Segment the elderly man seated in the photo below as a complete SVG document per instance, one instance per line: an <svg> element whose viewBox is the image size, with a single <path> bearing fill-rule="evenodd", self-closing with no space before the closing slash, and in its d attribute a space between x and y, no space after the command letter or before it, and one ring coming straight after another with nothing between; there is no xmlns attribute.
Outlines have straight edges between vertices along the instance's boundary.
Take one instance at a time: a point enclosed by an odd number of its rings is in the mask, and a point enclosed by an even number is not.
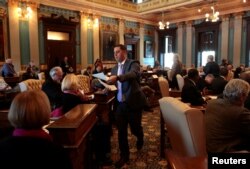
<svg viewBox="0 0 250 169"><path fill-rule="evenodd" d="M1 73L2 76L5 77L12 77L17 75L15 70L14 69L14 65L12 64L12 60L11 58L7 58L4 65L3 66Z"/></svg>
<svg viewBox="0 0 250 169"><path fill-rule="evenodd" d="M250 112L248 109L244 108L244 104L245 100L248 95L249 91L249 84L243 80L239 79L231 79L225 87L223 94L223 98L216 99L214 100L210 100L207 105L205 115L206 130L206 134L207 152L228 152L245 150L250 151Z"/></svg>

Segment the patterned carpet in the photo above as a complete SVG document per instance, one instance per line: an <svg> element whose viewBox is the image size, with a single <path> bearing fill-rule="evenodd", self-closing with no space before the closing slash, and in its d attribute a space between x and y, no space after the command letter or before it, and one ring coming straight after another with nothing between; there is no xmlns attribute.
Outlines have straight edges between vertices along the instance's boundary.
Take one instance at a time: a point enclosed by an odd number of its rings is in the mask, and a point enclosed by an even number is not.
<svg viewBox="0 0 250 169"><path fill-rule="evenodd" d="M143 150L137 151L136 146L136 138L133 134L132 136L129 129L129 135L128 140L129 138L130 156L130 161L129 165L128 165L123 168L134 169L165 169L167 168L167 164L166 160L160 157L160 114L159 107L155 107L153 112L144 112L143 115L142 122L144 133L144 145L142 149ZM114 127L113 130L113 135L111 139L112 150L111 151L111 157L114 162L118 160L119 158L119 151L118 144L117 131ZM113 169L116 167L112 166L106 166L102 168L105 169Z"/></svg>

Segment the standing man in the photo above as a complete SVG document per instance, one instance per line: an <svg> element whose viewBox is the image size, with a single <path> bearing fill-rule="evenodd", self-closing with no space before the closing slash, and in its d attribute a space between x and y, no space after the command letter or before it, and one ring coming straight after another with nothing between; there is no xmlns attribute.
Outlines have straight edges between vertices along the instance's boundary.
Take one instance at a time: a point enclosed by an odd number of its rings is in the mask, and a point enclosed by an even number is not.
<svg viewBox="0 0 250 169"><path fill-rule="evenodd" d="M137 138L137 143L136 145L138 150L142 149L143 143L143 129L141 125L142 113L143 108L146 104L146 100L145 96L141 90L139 82L140 76L140 67L138 62L131 60L127 58L127 50L124 45L118 44L120 45L115 45L114 50L114 55L115 59L118 63L111 71L111 75L108 81L109 84L117 84L118 91L117 96L117 107L115 115L118 131L118 135L120 154L120 160L115 163L116 168L120 168L129 162L129 156L128 133L128 123L130 126L131 131Z"/></svg>

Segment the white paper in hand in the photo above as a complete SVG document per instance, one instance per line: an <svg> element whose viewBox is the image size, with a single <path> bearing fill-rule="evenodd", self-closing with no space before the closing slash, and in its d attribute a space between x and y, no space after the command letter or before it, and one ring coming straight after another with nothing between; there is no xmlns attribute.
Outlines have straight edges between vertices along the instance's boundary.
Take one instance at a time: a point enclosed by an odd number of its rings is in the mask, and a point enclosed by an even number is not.
<svg viewBox="0 0 250 169"><path fill-rule="evenodd" d="M111 91L116 91L117 89L115 85L109 85L105 83L99 79L98 79L101 84L106 88Z"/></svg>
<svg viewBox="0 0 250 169"><path fill-rule="evenodd" d="M105 75L104 74L102 71L101 73L93 74L92 75L92 76L102 80L107 81L108 79L109 78Z"/></svg>

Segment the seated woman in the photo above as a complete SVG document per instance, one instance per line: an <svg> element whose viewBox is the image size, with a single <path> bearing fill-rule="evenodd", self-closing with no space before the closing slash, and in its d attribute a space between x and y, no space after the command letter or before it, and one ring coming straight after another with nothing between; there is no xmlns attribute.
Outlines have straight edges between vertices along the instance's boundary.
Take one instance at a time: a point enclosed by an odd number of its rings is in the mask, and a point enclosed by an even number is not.
<svg viewBox="0 0 250 169"><path fill-rule="evenodd" d="M41 169L46 168L54 169L55 168L66 169L70 169L72 168L70 160L64 149L60 146L52 142L52 138L43 128L43 126L48 124L50 120L50 104L48 98L45 93L40 90L26 91L19 94L13 100L9 111L8 118L11 124L14 128L13 135L5 139L0 142L0 159L1 169L14 168L24 168L28 169L35 168Z"/></svg>
<svg viewBox="0 0 250 169"><path fill-rule="evenodd" d="M62 82L61 88L63 92L62 99L62 112L63 114L67 112L76 106L76 105L81 104L85 101L89 100L89 97L86 95L81 91L80 90L79 82L77 76L73 74L67 74L64 78Z"/></svg>

